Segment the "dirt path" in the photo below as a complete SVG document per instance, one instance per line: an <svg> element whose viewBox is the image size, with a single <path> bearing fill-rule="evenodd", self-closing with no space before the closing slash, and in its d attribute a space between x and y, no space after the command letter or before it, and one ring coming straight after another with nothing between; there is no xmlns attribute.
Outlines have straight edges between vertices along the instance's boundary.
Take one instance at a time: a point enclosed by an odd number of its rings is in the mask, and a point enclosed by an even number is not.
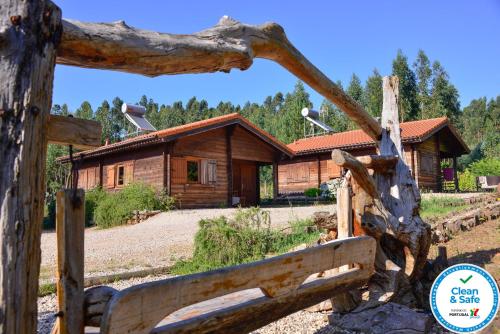
<svg viewBox="0 0 500 334"><path fill-rule="evenodd" d="M197 210L176 210L159 214L140 224L113 228L104 230L92 228L85 231L85 260L86 272L94 275L136 270L154 267L169 266L180 258L188 258L192 256L194 235L198 229L198 220L217 217L222 215L229 216L235 213L237 209L199 209ZM264 209L270 211L271 223L274 228L284 228L291 220L309 218L315 211L334 211L334 205L329 206L313 206L269 208ZM42 258L41 279L53 277L56 249L55 232L43 232L42 237Z"/></svg>

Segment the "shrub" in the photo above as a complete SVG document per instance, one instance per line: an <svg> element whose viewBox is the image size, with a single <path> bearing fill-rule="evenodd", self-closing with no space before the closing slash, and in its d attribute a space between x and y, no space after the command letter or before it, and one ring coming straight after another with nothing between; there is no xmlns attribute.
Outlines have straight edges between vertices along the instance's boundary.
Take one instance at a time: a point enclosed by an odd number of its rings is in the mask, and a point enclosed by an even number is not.
<svg viewBox="0 0 500 334"><path fill-rule="evenodd" d="M94 213L99 203L103 201L108 194L100 187L96 187L96 188L86 191L85 196L85 222L86 226L94 225L95 221L94 217Z"/></svg>
<svg viewBox="0 0 500 334"><path fill-rule="evenodd" d="M304 195L307 197L309 197L313 198L317 197L321 194L321 190L318 188L309 188L304 191Z"/></svg>
<svg viewBox="0 0 500 334"><path fill-rule="evenodd" d="M500 176L500 158L485 158L471 164L470 169L472 173L476 176Z"/></svg>
<svg viewBox="0 0 500 334"><path fill-rule="evenodd" d="M55 199L51 197L47 199L47 202L45 208L45 213L44 215L42 228L45 230L50 229L54 229L55 227L56 204L57 203Z"/></svg>
<svg viewBox="0 0 500 334"><path fill-rule="evenodd" d="M188 261L179 261L172 270L174 274L185 274L213 269L262 259L269 253L282 253L299 244L311 242L319 237L317 232L308 232L307 226L312 225L311 221L296 221L291 223L287 233L271 230L269 213L259 208L239 209L232 220L222 216L217 218L201 220L199 224L200 228L195 237L195 251L192 259Z"/></svg>
<svg viewBox="0 0 500 334"><path fill-rule="evenodd" d="M471 172L469 169L465 169L465 171L461 173L458 173L459 189L462 191L475 191L477 190L476 183L476 178Z"/></svg>
<svg viewBox="0 0 500 334"><path fill-rule="evenodd" d="M167 196L163 193L157 194L155 189L151 186L140 183L133 183L124 187L121 191L114 193L104 195L100 200L95 208L94 214L95 224L101 228L106 228L121 225L125 223L131 217L134 210L168 210L172 208L173 199Z"/></svg>

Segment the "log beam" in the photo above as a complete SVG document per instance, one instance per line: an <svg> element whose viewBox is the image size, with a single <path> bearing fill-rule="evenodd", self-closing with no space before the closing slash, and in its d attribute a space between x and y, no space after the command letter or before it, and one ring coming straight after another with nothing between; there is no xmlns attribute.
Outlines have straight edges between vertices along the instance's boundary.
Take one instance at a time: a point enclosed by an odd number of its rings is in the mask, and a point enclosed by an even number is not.
<svg viewBox="0 0 500 334"><path fill-rule="evenodd" d="M224 15L216 26L191 35L178 35L141 30L129 26L122 21L111 23L87 23L70 20L63 20L63 35L61 44L58 49L57 63L81 67L114 70L153 76L168 74L197 73L204 73L220 71L227 72L234 68L245 70L251 66L254 58L262 58L275 61L329 100L334 103L354 121L371 137L376 141L381 137L382 129L377 121L296 49L286 36L283 28L275 23L266 23L258 26L242 24Z"/></svg>
<svg viewBox="0 0 500 334"><path fill-rule="evenodd" d="M47 134L47 123L51 106L56 50L61 34L61 14L59 8L49 1L0 0L0 190L0 239L1 243L0 256L0 333L36 333L38 281L41 252L40 247L41 225L43 215L45 188L45 173Z"/></svg>
<svg viewBox="0 0 500 334"><path fill-rule="evenodd" d="M332 158L333 162L339 166L349 169L351 172L353 177L360 186L373 198L378 198L378 194L375 182L369 174L367 170L363 164L350 154L344 151L336 149L332 153Z"/></svg>
<svg viewBox="0 0 500 334"><path fill-rule="evenodd" d="M101 133L102 127L99 122L77 118L54 115L50 115L48 125L48 142L53 144L72 145L76 148L85 150L101 146Z"/></svg>
<svg viewBox="0 0 500 334"><path fill-rule="evenodd" d="M374 170L374 171L382 173L386 173L394 170L394 168L399 159L399 156L390 156L370 155L365 156L360 156L355 158L366 168L369 168Z"/></svg>

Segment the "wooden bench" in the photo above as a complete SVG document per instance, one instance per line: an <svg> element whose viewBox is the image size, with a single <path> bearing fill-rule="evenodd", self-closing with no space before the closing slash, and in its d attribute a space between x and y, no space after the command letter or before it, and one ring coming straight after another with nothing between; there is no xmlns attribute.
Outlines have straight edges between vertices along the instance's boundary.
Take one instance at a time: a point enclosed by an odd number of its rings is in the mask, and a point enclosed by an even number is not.
<svg viewBox="0 0 500 334"><path fill-rule="evenodd" d="M374 238L366 236L336 240L323 245L274 257L260 261L208 272L183 276L142 284L125 289L114 295L108 304L101 323L100 333L199 333L245 333L263 326L282 317L320 302L338 294L363 286L373 273L376 243ZM330 270L351 264L350 269L344 271Z"/></svg>

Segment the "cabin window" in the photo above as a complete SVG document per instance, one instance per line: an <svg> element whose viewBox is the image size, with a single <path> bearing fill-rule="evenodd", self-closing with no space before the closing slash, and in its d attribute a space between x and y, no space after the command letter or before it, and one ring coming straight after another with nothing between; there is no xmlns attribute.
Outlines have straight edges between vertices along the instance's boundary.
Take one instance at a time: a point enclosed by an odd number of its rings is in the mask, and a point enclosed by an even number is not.
<svg viewBox="0 0 500 334"><path fill-rule="evenodd" d="M420 171L422 174L433 175L433 172L435 168L434 163L433 154L429 153L425 153L421 152L420 155Z"/></svg>
<svg viewBox="0 0 500 334"><path fill-rule="evenodd" d="M171 163L171 179L173 184L200 183L198 184L211 185L217 183L217 160L189 157L190 158L179 157L173 157Z"/></svg>
<svg viewBox="0 0 500 334"><path fill-rule="evenodd" d="M117 180L116 182L117 186L123 186L125 183L125 166L121 165L117 167Z"/></svg>
<svg viewBox="0 0 500 334"><path fill-rule="evenodd" d="M198 183L199 181L199 161L193 160L188 160L187 163L187 182L190 183Z"/></svg>

